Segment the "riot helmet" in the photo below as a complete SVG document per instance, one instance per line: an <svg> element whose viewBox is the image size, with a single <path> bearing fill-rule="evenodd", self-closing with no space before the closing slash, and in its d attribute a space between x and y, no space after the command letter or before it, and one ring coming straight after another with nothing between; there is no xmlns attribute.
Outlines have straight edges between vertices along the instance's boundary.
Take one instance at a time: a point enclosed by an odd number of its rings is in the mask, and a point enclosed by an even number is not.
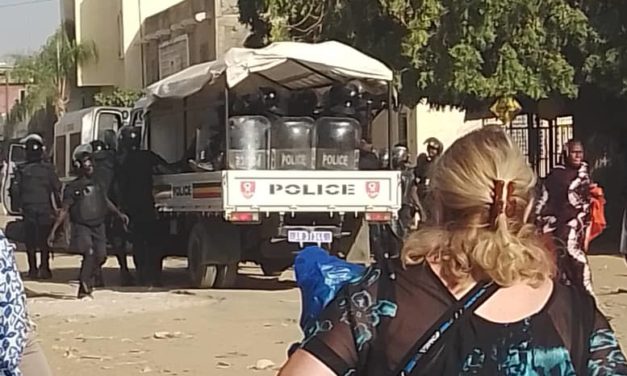
<svg viewBox="0 0 627 376"><path fill-rule="evenodd" d="M73 165L76 170L83 175L90 176L93 172L92 153L93 155L94 150L91 144L81 144L74 149L73 154Z"/></svg>
<svg viewBox="0 0 627 376"><path fill-rule="evenodd" d="M31 162L42 161L44 154L44 144L43 139L40 135L36 134L30 134L20 141L25 147L25 152L27 161Z"/></svg>
<svg viewBox="0 0 627 376"><path fill-rule="evenodd" d="M384 148L379 151L381 166L383 169L389 169L390 157L389 149L387 148Z"/></svg>
<svg viewBox="0 0 627 376"><path fill-rule="evenodd" d="M345 85L339 84L332 86L328 93L327 102L328 109L333 113L336 113L342 115L352 116L356 114L356 108L358 105L360 93L359 88L356 84L350 83Z"/></svg>
<svg viewBox="0 0 627 376"><path fill-rule="evenodd" d="M393 169L400 169L404 168L407 164L409 160L409 155L408 148L403 145L395 145L392 150L391 161Z"/></svg>
<svg viewBox="0 0 627 376"><path fill-rule="evenodd" d="M439 156L442 152L443 150L443 145L441 141L434 137L429 137L424 143L427 147L427 154L429 158L435 158Z"/></svg>
<svg viewBox="0 0 627 376"><path fill-rule="evenodd" d="M118 133L118 142L120 149L125 151L132 150L139 150L141 145L141 128L128 125L121 127Z"/></svg>
<svg viewBox="0 0 627 376"><path fill-rule="evenodd" d="M264 112L267 111L280 116L285 115L285 114L281 105L281 98L278 92L274 88L268 87L262 87L258 89L261 94L261 99L262 105Z"/></svg>
<svg viewBox="0 0 627 376"><path fill-rule="evenodd" d="M100 140L95 140L90 143L90 144L94 153L102 151L108 150L106 143Z"/></svg>

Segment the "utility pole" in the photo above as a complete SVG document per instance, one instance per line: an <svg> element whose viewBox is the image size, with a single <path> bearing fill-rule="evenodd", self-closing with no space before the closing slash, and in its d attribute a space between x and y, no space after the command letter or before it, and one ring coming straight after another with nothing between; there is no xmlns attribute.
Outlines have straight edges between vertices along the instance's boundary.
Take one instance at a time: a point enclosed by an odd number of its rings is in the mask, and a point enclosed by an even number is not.
<svg viewBox="0 0 627 376"><path fill-rule="evenodd" d="M10 85L9 78L9 71L8 69L4 71L5 83L5 124L8 120L9 110L9 89Z"/></svg>

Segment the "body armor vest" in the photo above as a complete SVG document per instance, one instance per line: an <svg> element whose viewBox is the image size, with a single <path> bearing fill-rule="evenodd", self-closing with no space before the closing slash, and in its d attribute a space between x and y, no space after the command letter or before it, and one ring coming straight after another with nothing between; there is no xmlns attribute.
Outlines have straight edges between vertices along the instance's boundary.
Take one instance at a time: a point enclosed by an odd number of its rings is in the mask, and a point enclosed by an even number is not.
<svg viewBox="0 0 627 376"><path fill-rule="evenodd" d="M92 181L89 181L83 184L78 184L72 187L72 195L74 199L74 203L70 210L71 220L76 223L88 226L97 226L103 223L108 211L105 194L100 185Z"/></svg>
<svg viewBox="0 0 627 376"><path fill-rule="evenodd" d="M94 163L94 177L101 183L106 194L108 194L110 190L111 185L113 181L115 172L115 155L113 151L107 150L104 150L93 153L92 159Z"/></svg>
<svg viewBox="0 0 627 376"><path fill-rule="evenodd" d="M19 187L19 198L22 206L29 206L33 205L42 206L51 206L51 197L52 189L51 182L52 166L43 162L31 162L19 167L17 183Z"/></svg>

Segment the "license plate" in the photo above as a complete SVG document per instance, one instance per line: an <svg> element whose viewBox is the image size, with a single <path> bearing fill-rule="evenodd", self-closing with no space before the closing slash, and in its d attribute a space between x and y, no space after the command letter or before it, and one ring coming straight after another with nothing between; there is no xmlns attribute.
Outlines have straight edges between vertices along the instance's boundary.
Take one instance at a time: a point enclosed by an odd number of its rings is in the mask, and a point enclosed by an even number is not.
<svg viewBox="0 0 627 376"><path fill-rule="evenodd" d="M294 230L288 230L288 242L293 243L304 243L327 244L332 243L333 239L333 235L331 231L316 231Z"/></svg>

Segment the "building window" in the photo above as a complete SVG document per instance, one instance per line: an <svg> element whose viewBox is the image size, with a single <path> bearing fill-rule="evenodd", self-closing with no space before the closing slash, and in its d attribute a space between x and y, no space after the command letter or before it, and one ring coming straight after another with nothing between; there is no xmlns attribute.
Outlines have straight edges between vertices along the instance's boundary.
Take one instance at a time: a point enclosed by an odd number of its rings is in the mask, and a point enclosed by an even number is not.
<svg viewBox="0 0 627 376"><path fill-rule="evenodd" d="M190 65L189 40L187 34L175 38L160 44L158 53L159 59L159 79L162 79L182 70L186 68Z"/></svg>
<svg viewBox="0 0 627 376"><path fill-rule="evenodd" d="M68 176L66 169L66 135L62 135L55 138L55 143L54 162L56 169L57 173L62 177Z"/></svg>
<svg viewBox="0 0 627 376"><path fill-rule="evenodd" d="M125 55L124 40L124 34L123 15L120 11L117 17L118 39L118 54L120 59L124 59Z"/></svg>
<svg viewBox="0 0 627 376"><path fill-rule="evenodd" d="M19 92L19 102L22 103L24 102L26 95L26 89L20 89Z"/></svg>
<svg viewBox="0 0 627 376"><path fill-rule="evenodd" d="M408 115L405 111L400 114L399 120L398 135L398 143L400 144L407 145L408 131Z"/></svg>

